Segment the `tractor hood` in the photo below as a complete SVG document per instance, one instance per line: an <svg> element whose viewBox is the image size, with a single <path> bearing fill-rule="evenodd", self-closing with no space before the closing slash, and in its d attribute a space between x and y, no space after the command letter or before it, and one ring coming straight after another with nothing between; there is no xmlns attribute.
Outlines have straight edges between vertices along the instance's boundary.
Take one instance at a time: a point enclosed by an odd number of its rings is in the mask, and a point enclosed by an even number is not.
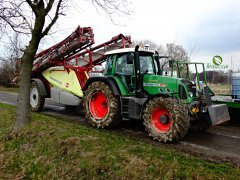
<svg viewBox="0 0 240 180"><path fill-rule="evenodd" d="M181 83L181 79L179 78L170 77L164 76L145 74L143 78L143 89L149 94L153 95L161 93L162 94L173 94L178 92L178 84Z"/></svg>

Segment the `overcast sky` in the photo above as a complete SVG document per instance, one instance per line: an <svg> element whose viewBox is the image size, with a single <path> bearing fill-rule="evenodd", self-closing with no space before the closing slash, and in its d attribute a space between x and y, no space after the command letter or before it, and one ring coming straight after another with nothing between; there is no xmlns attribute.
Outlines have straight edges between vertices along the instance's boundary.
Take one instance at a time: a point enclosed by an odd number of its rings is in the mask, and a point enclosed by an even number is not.
<svg viewBox="0 0 240 180"><path fill-rule="evenodd" d="M142 40L149 39L159 44L174 43L183 45L188 52L193 51L191 58L192 61L196 61L211 62L213 56L218 55L223 56L223 63L228 64L231 68L231 58L234 63L234 70L240 70L240 14L239 10L240 6L240 0L144 0L132 1L129 7L133 12L130 17L120 16L114 17L115 24L110 21L104 14L103 12L98 13L91 3L87 3L86 0L71 0L74 2L71 6L71 11L66 12L66 16L58 20L59 29L65 29L66 31L52 35L56 43L63 39L73 31L78 25L83 26L91 26L94 32L96 44L109 40L112 37L120 33L127 35L131 35L132 39ZM54 44L51 39L49 42L49 46ZM48 45L45 41L44 46L48 47Z"/></svg>

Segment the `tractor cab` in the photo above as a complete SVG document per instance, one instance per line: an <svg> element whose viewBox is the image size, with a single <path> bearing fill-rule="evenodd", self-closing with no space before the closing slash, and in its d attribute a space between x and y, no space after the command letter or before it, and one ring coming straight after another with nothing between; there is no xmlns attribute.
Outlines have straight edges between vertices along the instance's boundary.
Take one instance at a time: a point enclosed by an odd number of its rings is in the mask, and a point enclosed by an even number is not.
<svg viewBox="0 0 240 180"><path fill-rule="evenodd" d="M104 75L109 76L114 76L115 79L121 83L122 90L123 89L125 89L126 95L129 94L135 95L136 91L136 86L142 84L142 82L137 82L138 78L142 79L145 74L156 75L157 67L155 67L154 58L154 52L152 51L141 50L141 49L137 52L138 58L137 62L136 59L136 54L134 48L127 48L123 49L120 49L107 52L105 55L107 55L107 60L105 68Z"/></svg>
<svg viewBox="0 0 240 180"><path fill-rule="evenodd" d="M170 96L179 99L184 103L189 103L193 101L192 97L193 91L191 82L188 88L182 78L170 76L171 77L167 77L163 75L163 67L160 66L159 58L165 57L156 55L156 52L144 49L138 48L128 48L115 50L107 52L105 55L107 55L107 61L105 69L104 75L112 77L116 80L123 96L134 96L138 98L144 98L162 95L165 96Z"/></svg>

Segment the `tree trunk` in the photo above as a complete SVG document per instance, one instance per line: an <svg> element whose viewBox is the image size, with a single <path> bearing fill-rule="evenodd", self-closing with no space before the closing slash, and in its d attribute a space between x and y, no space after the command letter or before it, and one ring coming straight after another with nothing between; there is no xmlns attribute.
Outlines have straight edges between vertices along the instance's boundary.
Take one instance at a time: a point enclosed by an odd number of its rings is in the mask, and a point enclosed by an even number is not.
<svg viewBox="0 0 240 180"><path fill-rule="evenodd" d="M26 49L22 58L22 62L20 68L20 85L18 93L17 104L17 113L16 122L14 128L17 129L27 124L30 120L30 85L33 61L35 55L37 50L40 39L37 37L33 35L31 40L26 48Z"/></svg>
<svg viewBox="0 0 240 180"><path fill-rule="evenodd" d="M50 29L56 21L60 13L62 0L56 1L56 12L52 20L49 13L52 8L54 4L54 0L45 1L41 0L39 1L26 1L32 10L35 16L35 20L33 20L34 24L31 30L31 39L28 46L26 48L22 57L22 62L20 68L20 85L18 94L17 105L16 122L14 128L16 130L21 127L27 124L30 120L30 90L31 76L34 57L36 53L41 39L48 33ZM50 17L50 23L46 26L45 31L44 29L46 15ZM24 17L19 13L16 14L20 14L20 17Z"/></svg>

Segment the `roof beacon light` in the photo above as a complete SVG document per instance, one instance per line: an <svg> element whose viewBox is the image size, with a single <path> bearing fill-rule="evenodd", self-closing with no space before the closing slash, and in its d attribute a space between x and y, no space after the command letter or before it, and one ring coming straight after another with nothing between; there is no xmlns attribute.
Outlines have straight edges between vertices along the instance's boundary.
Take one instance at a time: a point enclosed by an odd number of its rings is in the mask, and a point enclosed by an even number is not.
<svg viewBox="0 0 240 180"><path fill-rule="evenodd" d="M149 51L149 44L145 44L144 46L144 50L147 51Z"/></svg>

